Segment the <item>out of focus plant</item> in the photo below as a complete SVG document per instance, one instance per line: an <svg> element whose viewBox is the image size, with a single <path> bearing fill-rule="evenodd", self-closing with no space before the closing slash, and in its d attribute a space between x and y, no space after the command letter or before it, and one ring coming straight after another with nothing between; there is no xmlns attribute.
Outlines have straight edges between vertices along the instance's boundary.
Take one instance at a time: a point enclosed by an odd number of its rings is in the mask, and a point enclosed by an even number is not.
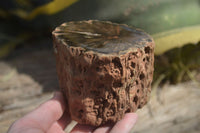
<svg viewBox="0 0 200 133"><path fill-rule="evenodd" d="M199 75L200 69L200 42L197 44L187 44L180 48L175 48L168 51L161 55L157 56L156 55L155 64L155 71L154 73L155 81L159 80L159 81L163 83L167 81L169 81L172 83L178 83L182 81L191 80L198 82L200 81L200 79L197 79L195 78L198 73Z"/></svg>

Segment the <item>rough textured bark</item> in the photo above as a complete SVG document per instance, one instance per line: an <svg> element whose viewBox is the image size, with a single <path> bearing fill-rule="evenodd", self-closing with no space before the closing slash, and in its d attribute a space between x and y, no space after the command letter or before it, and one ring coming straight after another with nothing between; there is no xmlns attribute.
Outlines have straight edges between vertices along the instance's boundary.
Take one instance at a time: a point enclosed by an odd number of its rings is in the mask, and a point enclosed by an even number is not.
<svg viewBox="0 0 200 133"><path fill-rule="evenodd" d="M121 25L109 22L91 21L82 21L78 22L74 22L64 23L53 32L54 44L54 51L56 56L57 66L57 70L60 87L64 93L68 102L68 104L72 119L76 120L78 123L98 126L107 123L113 123L119 120L128 112L135 112L139 108L143 107L147 103L151 89L151 84L153 76L154 48L154 43L152 38L147 34L139 29L131 28L126 25Z"/></svg>

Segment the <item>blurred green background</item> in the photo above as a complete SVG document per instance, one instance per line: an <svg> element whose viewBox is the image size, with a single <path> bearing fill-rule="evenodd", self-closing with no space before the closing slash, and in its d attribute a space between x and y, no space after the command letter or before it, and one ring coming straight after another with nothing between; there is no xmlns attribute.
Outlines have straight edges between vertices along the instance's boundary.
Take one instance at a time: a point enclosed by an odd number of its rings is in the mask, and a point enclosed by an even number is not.
<svg viewBox="0 0 200 133"><path fill-rule="evenodd" d="M5 1L0 1L0 58L7 58L14 51L20 47L20 48L30 44L39 45L38 41L47 39L51 39L51 33L55 27L67 21L90 20L88 19L106 20L118 23L123 23L135 27L140 28L152 35L156 43L155 53L156 57L155 64L155 71L154 80L155 86L165 82L176 83L187 80L199 81L196 76L200 70L200 0L7 0ZM47 47L53 47L48 45Z"/></svg>

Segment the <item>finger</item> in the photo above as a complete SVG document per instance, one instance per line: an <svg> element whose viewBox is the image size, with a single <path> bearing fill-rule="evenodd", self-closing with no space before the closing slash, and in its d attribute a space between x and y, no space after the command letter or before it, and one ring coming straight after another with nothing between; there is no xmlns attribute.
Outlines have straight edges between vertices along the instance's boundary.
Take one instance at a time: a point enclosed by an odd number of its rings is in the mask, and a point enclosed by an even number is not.
<svg viewBox="0 0 200 133"><path fill-rule="evenodd" d="M61 125L57 122L53 123L53 124L49 129L47 132L48 133L65 133L62 127L63 126L59 126Z"/></svg>
<svg viewBox="0 0 200 133"><path fill-rule="evenodd" d="M93 132L96 133L110 133L108 132L112 129L113 125L109 124L111 125L107 125L100 127L99 127Z"/></svg>
<svg viewBox="0 0 200 133"><path fill-rule="evenodd" d="M130 132L132 128L135 124L137 120L137 114L133 113L128 113L126 114L125 114L124 118L116 123L115 126L111 129L110 133L123 133L121 132L125 133L129 133Z"/></svg>
<svg viewBox="0 0 200 133"><path fill-rule="evenodd" d="M42 128L45 131L50 128L50 126L62 116L65 109L65 105L64 98L61 92L56 92L53 98L46 102L41 105L33 111L25 116L24 119L26 119L28 121L32 121L38 125L36 126L41 126L38 128Z"/></svg>
<svg viewBox="0 0 200 133"><path fill-rule="evenodd" d="M69 113L65 111L64 115L60 118L61 119L53 123L48 131L48 133L55 133L56 130L59 130L59 132L63 131L66 127L71 121L71 119Z"/></svg>
<svg viewBox="0 0 200 133"><path fill-rule="evenodd" d="M66 127L71 121L70 115L69 115L68 111L65 111L63 116L57 121L52 124L47 133L65 133L64 130Z"/></svg>
<svg viewBox="0 0 200 133"><path fill-rule="evenodd" d="M71 118L68 112L66 110L64 114L57 122L61 127L63 129L65 129L68 124L70 124L71 120Z"/></svg>
<svg viewBox="0 0 200 133"><path fill-rule="evenodd" d="M71 133L89 133L93 132L96 127L85 125L78 124L72 129Z"/></svg>

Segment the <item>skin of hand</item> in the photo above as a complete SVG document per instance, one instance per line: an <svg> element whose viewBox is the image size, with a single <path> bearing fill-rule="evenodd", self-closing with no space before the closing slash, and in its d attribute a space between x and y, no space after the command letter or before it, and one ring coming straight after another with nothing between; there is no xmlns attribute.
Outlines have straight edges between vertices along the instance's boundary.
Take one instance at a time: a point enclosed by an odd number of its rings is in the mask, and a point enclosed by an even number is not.
<svg viewBox="0 0 200 133"><path fill-rule="evenodd" d="M8 131L8 133L65 133L64 129L65 129L67 125L71 122L71 119L67 109L66 110L65 102L64 98L61 92L55 92L53 98L40 105L39 107L34 110L18 120L11 125ZM91 126L78 124L72 129L71 133L92 133L90 132L99 133L109 133L107 132L114 133L129 133L135 124L137 120L137 114L133 113L127 113L122 120L118 121L115 125L107 125L99 127L95 127Z"/></svg>

